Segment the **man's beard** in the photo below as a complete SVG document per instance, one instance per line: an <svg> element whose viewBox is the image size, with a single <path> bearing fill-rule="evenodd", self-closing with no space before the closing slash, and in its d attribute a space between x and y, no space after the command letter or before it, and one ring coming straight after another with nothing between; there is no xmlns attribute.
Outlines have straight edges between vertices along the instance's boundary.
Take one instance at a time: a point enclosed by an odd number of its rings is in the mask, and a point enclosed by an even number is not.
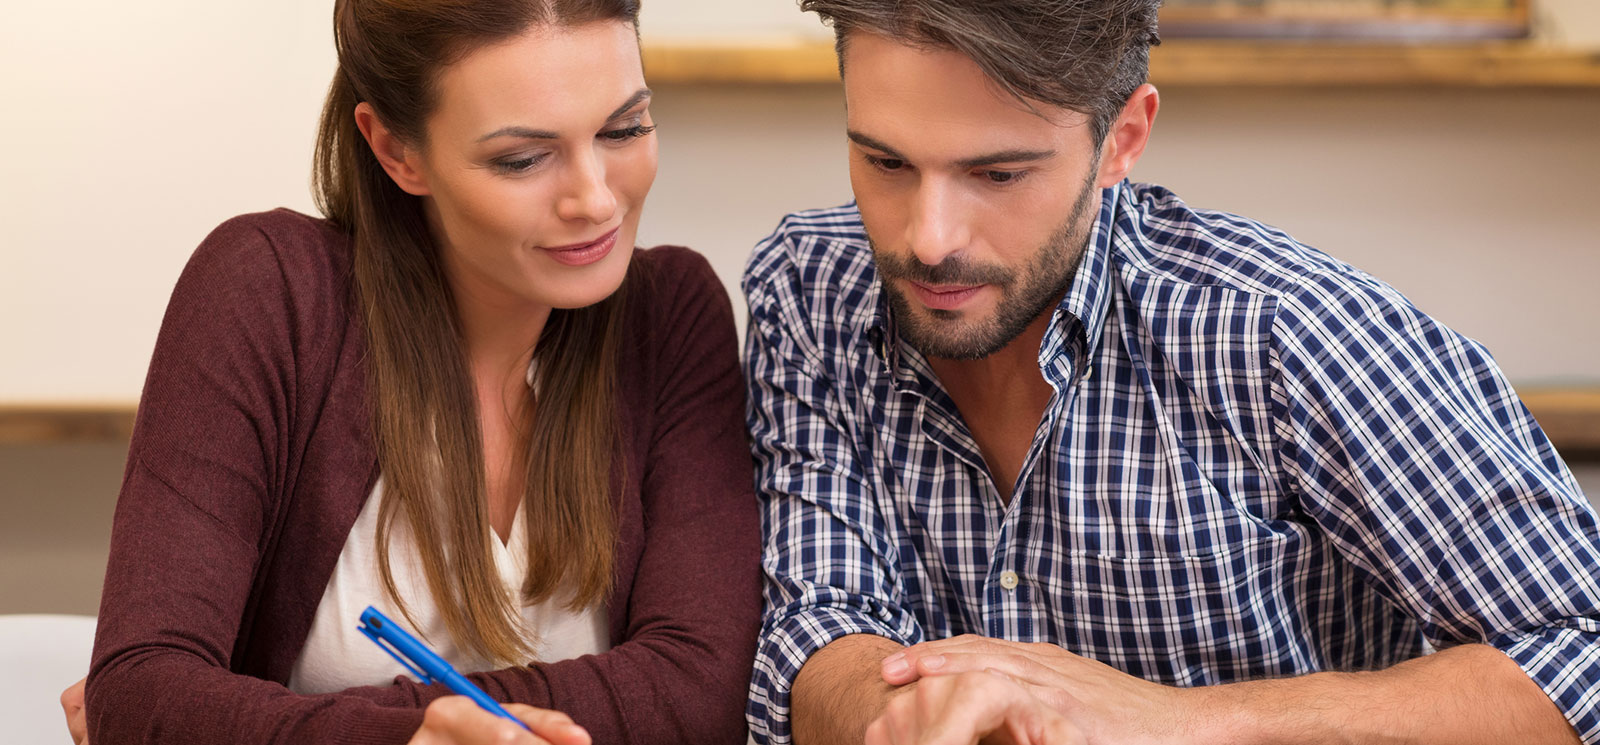
<svg viewBox="0 0 1600 745"><path fill-rule="evenodd" d="M1086 246L1090 228L1082 219L1100 190L1093 187L1096 169L1092 167L1067 219L1036 252L1023 273L1000 266L971 264L959 253L933 267L922 263L913 256L896 256L880 251L869 235L875 261L889 299L897 334L925 356L958 360L978 360L994 354L1016 339L1031 323L1057 303L1071 283ZM890 281L894 279L907 280L926 285L992 285L1002 294L991 317L961 321L966 312L925 308L910 301L904 290Z"/></svg>

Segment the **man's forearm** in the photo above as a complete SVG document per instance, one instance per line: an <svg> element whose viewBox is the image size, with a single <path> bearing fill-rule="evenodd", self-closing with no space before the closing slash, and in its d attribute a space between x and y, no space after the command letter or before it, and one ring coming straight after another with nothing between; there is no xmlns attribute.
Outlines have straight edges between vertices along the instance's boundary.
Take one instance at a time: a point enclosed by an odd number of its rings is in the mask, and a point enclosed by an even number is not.
<svg viewBox="0 0 1600 745"><path fill-rule="evenodd" d="M1382 671L1351 673L1320 673L1292 679L1261 681L1192 689L1201 700L1200 711L1211 712L1208 742L1249 743L1437 743L1453 745L1524 743L1532 745L1580 743L1575 732L1555 704L1509 657L1486 645L1465 645L1415 659Z"/></svg>
<svg viewBox="0 0 1600 745"><path fill-rule="evenodd" d="M791 692L791 728L795 745L830 745L862 742L867 726L881 714L891 694L901 688L885 684L881 672L882 659L903 649L901 645L884 637L859 634L838 638L813 654L798 674Z"/></svg>

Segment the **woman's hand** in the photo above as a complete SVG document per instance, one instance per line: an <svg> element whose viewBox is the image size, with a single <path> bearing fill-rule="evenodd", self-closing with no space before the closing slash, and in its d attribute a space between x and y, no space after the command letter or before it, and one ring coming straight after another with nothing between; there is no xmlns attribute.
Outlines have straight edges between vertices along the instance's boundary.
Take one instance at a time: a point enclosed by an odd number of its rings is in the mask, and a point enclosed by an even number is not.
<svg viewBox="0 0 1600 745"><path fill-rule="evenodd" d="M86 679L81 679L61 693L60 701L66 718L68 728L75 745L87 745L86 717L84 707L84 692Z"/></svg>
<svg viewBox="0 0 1600 745"><path fill-rule="evenodd" d="M448 696L432 702L426 709L423 723L407 745L590 745L590 738L587 732L577 725L564 713L516 704L506 704L505 709L529 726L533 734L500 717L485 711L470 700L461 696Z"/></svg>

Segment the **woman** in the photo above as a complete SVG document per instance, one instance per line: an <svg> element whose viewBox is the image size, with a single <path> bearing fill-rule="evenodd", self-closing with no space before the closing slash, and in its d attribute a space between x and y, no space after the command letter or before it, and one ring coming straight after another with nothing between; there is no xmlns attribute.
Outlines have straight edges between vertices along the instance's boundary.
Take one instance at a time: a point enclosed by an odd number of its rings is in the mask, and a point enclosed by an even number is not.
<svg viewBox="0 0 1600 745"><path fill-rule="evenodd" d="M204 241L179 279L153 356L119 501L87 695L87 730L92 743L450 742L486 721L458 699L423 710L447 691L394 678L401 668L354 628L368 603L413 629L496 699L537 707L515 709L550 742L744 742L743 704L760 613L757 533L730 305L705 260L683 248L632 249L641 209L656 169L656 148L637 42L637 0L339 0L334 15L340 65L326 105L317 148L316 183L325 221L283 210L231 219Z"/></svg>

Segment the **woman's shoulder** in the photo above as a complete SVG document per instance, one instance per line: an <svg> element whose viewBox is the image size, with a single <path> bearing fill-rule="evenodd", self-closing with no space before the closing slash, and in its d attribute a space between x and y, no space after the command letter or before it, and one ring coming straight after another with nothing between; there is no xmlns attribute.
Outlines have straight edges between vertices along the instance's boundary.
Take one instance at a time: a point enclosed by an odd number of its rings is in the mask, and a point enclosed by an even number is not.
<svg viewBox="0 0 1600 745"><path fill-rule="evenodd" d="M173 293L173 304L198 302L203 305L249 303L258 314L273 314L276 308L303 314L338 315L344 312L352 280L351 240L328 221L283 208L270 211L246 214L228 219L215 228L194 251L180 276Z"/></svg>
<svg viewBox="0 0 1600 745"><path fill-rule="evenodd" d="M191 258L188 269L221 270L241 280L294 282L348 277L351 264L350 238L328 221L284 208L269 211L239 215L223 222L204 239Z"/></svg>
<svg viewBox="0 0 1600 745"><path fill-rule="evenodd" d="M654 276L656 281L664 280L669 283L692 283L709 281L716 282L716 275L709 262L702 254L690 248L676 245L660 245L652 247L635 249L633 260L641 265L641 269Z"/></svg>
<svg viewBox="0 0 1600 745"><path fill-rule="evenodd" d="M174 286L163 325L173 337L200 338L215 336L225 343L244 343L243 339L280 339L283 343L320 345L337 336L350 320L351 254L349 238L326 221L285 209L231 217L212 231L192 254Z"/></svg>
<svg viewBox="0 0 1600 745"><path fill-rule="evenodd" d="M638 343L627 345L654 362L646 367L664 370L674 369L687 360L693 360L728 349L736 351L737 345L732 307L727 290L706 258L697 252L681 246L660 246L647 249L636 249L626 304L632 336Z"/></svg>
<svg viewBox="0 0 1600 745"><path fill-rule="evenodd" d="M701 307L706 303L728 305L728 293L709 262L703 255L687 247L672 245L663 245L650 248L635 249L634 256L635 267L629 280L634 284L629 304L646 309L652 318L666 322L666 317Z"/></svg>

